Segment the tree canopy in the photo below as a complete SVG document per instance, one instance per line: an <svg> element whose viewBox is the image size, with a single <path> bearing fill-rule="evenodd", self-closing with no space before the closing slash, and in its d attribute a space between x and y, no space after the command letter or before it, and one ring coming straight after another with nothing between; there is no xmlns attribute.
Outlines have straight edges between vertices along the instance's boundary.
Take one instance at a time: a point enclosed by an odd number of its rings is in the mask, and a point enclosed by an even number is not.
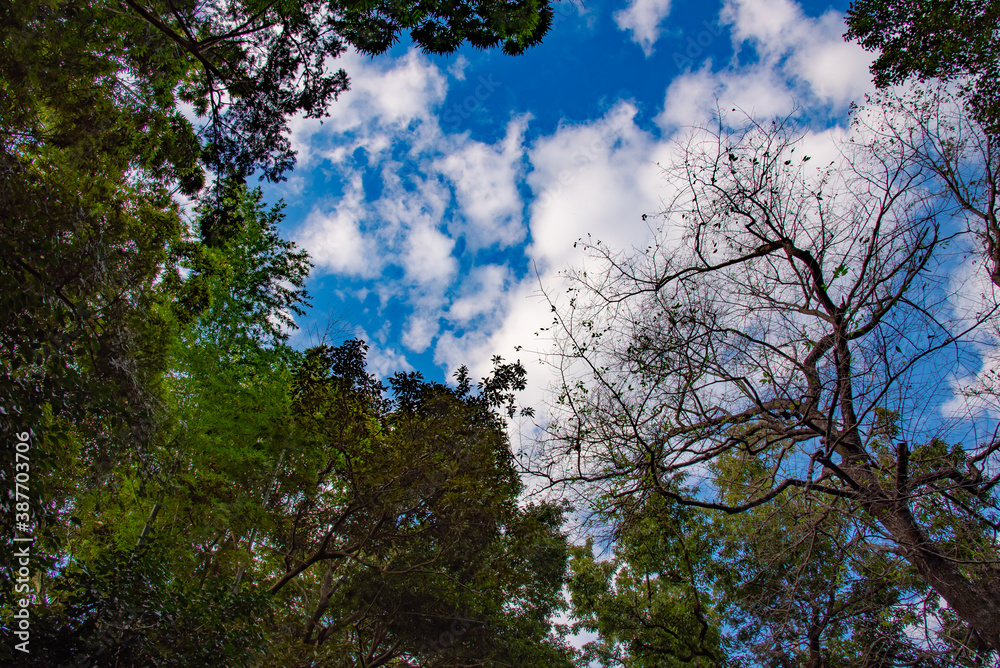
<svg viewBox="0 0 1000 668"><path fill-rule="evenodd" d="M306 253L279 235L283 205L267 206L248 178L282 179L294 163L287 127L291 116L321 117L350 82L335 60L349 47L372 57L388 50L405 33L424 52L446 54L466 43L515 55L540 42L552 23L548 1L356 3L322 2L58 1L5 3L0 9L0 305L0 433L6 458L2 470L3 588L14 589L14 434L26 433L31 443L31 491L28 516L35 539L30 557L34 665L292 665L407 665L488 665L541 662L567 666L569 651L551 625L567 560L561 506L518 506L520 483L512 469L501 406L523 382L523 368L503 364L477 391L466 376L457 390L406 376L394 381L392 398L366 371L361 342L304 353L287 345L288 333L309 303L304 287L311 264ZM0 618L6 631L12 628L12 601L5 596Z"/></svg>
<svg viewBox="0 0 1000 668"><path fill-rule="evenodd" d="M953 82L960 87L978 121L987 132L995 135L1000 133L1000 54L997 37L1000 26L1000 3L993 0L902 0L854 0L847 13L848 31L844 37L855 40L865 48L879 54L871 68L876 86L883 88L912 79L925 80L934 78Z"/></svg>
<svg viewBox="0 0 1000 668"><path fill-rule="evenodd" d="M516 460L507 433L527 381L524 366L494 357L492 372L476 383L462 366L451 384L426 381L419 373L373 376L365 341L290 343L290 333L309 307L307 253L281 234L284 203L268 204L249 179L282 180L294 166L288 120L322 117L351 82L336 61L347 49L377 57L405 37L425 53L452 54L464 44L517 56L541 41L553 22L549 0L206 0L30 0L0 5L0 433L6 456L19 439L31 442L31 500L15 503L11 455L0 471L1 587L15 589L15 537L31 527L30 580L15 590L31 599L32 653L18 665L431 667L874 666L984 666L1000 658L1000 442L994 418L1000 393L993 357L1000 324L1000 105L997 2L853 2L847 37L880 54L872 69L881 92L853 110L852 127L828 164L809 154L814 138L794 120L717 119L717 126L692 130L664 172L669 195L651 246L626 251L583 240L588 268L570 272L567 299L552 297L559 385L538 446ZM980 369L976 383L956 392L956 370ZM0 600L0 627L15 628L10 595ZM570 517L591 533L573 545L566 527ZM588 635L579 650L568 638L571 629ZM906 93L884 89L916 80Z"/></svg>
<svg viewBox="0 0 1000 668"><path fill-rule="evenodd" d="M660 498L665 503L765 520L776 530L791 512L812 529L783 553L763 561L754 543L716 559L750 559L740 572L754 592L739 605L761 619L760 634L778 608L803 635L786 643L808 647L807 638L836 639L833 616L900 614L900 622L928 629L924 647L950 656L959 637L974 663L1000 648L1000 575L996 545L1000 443L971 416L953 421L933 417L952 390L937 369L960 360L973 365L981 346L988 346L998 305L987 290L972 295L947 278L970 255L992 262L989 232L948 183L974 183L974 200L987 209L995 203L977 195L996 191L997 155L988 134L969 125L961 106L927 93L909 116L888 103L859 110L853 134L832 163L816 166L791 124L720 121L719 128L694 131L667 175L674 189L655 243L641 252L617 251L599 242L584 244L594 263L571 276L570 298L555 306L562 385L549 454L535 469L555 484L583 484L589 497ZM809 602L811 595L829 596L835 607L795 617L794 596ZM917 622L906 622L909 602L925 588ZM786 603L770 600L754 612L752 601L772 587ZM884 611L864 611L865 596L888 596ZM872 619L845 637L863 637ZM790 569L799 574L793 584L779 579ZM996 387L982 386L980 396L995 396Z"/></svg>
<svg viewBox="0 0 1000 668"><path fill-rule="evenodd" d="M415 45L429 53L448 54L466 42L480 49L499 47L512 56L539 43L552 24L552 11L547 0L516 0L458 3L426 1L400 2L189 2L124 0L109 2L67 2L22 2L5 6L3 52L5 94L2 124L16 144L64 143L71 132L92 134L95 120L109 130L115 116L121 118L114 146L128 151L156 176L177 180L188 193L197 191L203 182L202 168L243 178L258 170L267 178L279 179L295 159L288 140L288 119L294 115L323 117L332 101L350 85L347 75L335 62L348 47L370 56L385 53L406 31ZM53 106L67 116L62 124L45 112ZM183 104L198 120L182 113Z"/></svg>
<svg viewBox="0 0 1000 668"><path fill-rule="evenodd" d="M187 280L204 279L206 307L169 344L154 437L128 457L111 457L98 467L88 453L94 436L68 418L52 416L35 447L61 459L47 477L46 511L37 518L37 595L29 666L61 664L180 665L257 664L261 665L430 666L570 665L572 653L552 626L552 617L565 606L560 596L568 555L561 505L519 505L521 483L514 468L505 429L516 391L524 387L524 368L498 360L495 372L475 387L463 370L455 387L425 382L416 374L396 374L387 389L366 371L365 346L360 340L298 352L288 347L274 318L279 311L300 309L306 296L299 287L309 264L301 250L275 236L281 208L264 209L258 193L236 188L233 242L210 248Z"/></svg>

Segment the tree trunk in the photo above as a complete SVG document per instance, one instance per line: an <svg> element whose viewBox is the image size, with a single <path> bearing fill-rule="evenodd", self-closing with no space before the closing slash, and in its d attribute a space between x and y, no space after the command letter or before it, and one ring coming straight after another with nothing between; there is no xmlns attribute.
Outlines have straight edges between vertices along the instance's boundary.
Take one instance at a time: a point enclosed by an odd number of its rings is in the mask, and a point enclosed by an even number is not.
<svg viewBox="0 0 1000 668"><path fill-rule="evenodd" d="M906 559L947 603L952 610L972 627L984 642L994 650L1000 653L1000 576L990 564L981 564L972 566L979 571L976 581L970 581L948 557L932 542L927 538L903 501L891 502L868 502L863 504L868 512L876 518L889 533L902 550Z"/></svg>

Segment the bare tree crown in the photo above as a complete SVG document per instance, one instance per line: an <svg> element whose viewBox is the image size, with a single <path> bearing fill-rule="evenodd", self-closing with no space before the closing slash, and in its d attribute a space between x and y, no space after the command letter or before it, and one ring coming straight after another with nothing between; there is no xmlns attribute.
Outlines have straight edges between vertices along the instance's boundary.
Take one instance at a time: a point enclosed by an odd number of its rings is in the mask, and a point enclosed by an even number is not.
<svg viewBox="0 0 1000 668"><path fill-rule="evenodd" d="M954 417L942 408L955 400L955 378L981 365L983 350L995 345L997 254L996 202L998 159L993 142L941 94L925 91L907 99L885 97L856 112L853 128L823 162L808 152L823 144L788 121L768 124L751 121L733 129L723 118L716 128L693 131L664 173L670 193L654 243L643 250L617 251L599 242L586 244L588 270L572 273L568 305L556 309L558 364L562 378L547 457L538 467L555 482L583 483L618 498L658 495L687 505L738 513L793 493L855 510L868 528L867 549L887 550L909 563L987 645L1000 651L1000 572L996 544L999 441L983 416ZM738 481L743 493L726 494Z"/></svg>

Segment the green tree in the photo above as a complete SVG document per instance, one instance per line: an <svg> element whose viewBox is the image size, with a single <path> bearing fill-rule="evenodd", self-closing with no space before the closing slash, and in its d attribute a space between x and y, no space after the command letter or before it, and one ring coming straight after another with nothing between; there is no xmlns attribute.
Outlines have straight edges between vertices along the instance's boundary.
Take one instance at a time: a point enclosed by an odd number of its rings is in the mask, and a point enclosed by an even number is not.
<svg viewBox="0 0 1000 668"><path fill-rule="evenodd" d="M920 628L921 619L940 617L939 598L930 592L913 567L871 546L879 544L880 536L857 519L864 512L846 500L791 492L743 512L725 516L701 509L687 509L704 516L717 551L713 558L713 594L730 635L726 640L732 665L761 666L849 667L911 665L940 666L976 665L975 656ZM769 486L769 477L785 443L772 446L759 442L724 454L710 464L713 483L719 487L723 501L735 507L759 497Z"/></svg>
<svg viewBox="0 0 1000 668"><path fill-rule="evenodd" d="M38 640L48 647L35 664L114 661L122 665L215 665L221 660L234 664L315 665L571 665L572 652L552 628L551 617L561 609L567 554L560 506L519 506L520 481L512 466L503 417L513 411L513 392L525 385L521 365L502 365L475 390L463 372L456 389L426 382L413 374L394 377L392 401L365 369L364 346L359 341L302 355L288 348L278 317L303 305L307 257L275 234L281 208L264 209L259 193L225 185L230 230L221 244L212 239L215 209L204 211L198 222L206 243L188 252L189 278L203 287L205 310L176 322L162 385L163 420L147 453L111 462L101 485L72 486L87 466L73 458L87 436L66 423L66 502L54 509L59 542L42 543L50 559L39 573L34 620Z"/></svg>
<svg viewBox="0 0 1000 668"><path fill-rule="evenodd" d="M55 568L67 540L88 543L93 532L90 522L77 533L60 521L86 509L101 516L117 504L114 544L118 550L152 524L125 497L136 494L156 510L187 472L176 469L178 439L218 460L206 438L226 430L193 430L198 420L236 423L231 413L208 417L206 396L217 402L238 387L232 406L268 406L244 431L261 430L285 402L263 403L263 397L287 397L287 385L275 380L290 369L287 347L258 351L249 339L278 336L299 305L306 261L265 224L254 229L239 222L260 212L260 196L248 194L243 183L252 172L277 180L292 164L286 120L295 113L318 117L348 84L345 72L329 65L349 44L366 54L384 53L405 30L428 52L449 53L465 42L517 54L539 41L551 23L549 3L533 0L475 3L185 2L28 1L0 3L0 314L0 434L6 458L2 470L3 587L9 585L14 517L12 473L14 434L29 432L32 446L31 521L38 537L31 570L44 574ZM201 389L175 381L199 364L209 372L209 347L184 348L194 339L216 336L220 317L244 329L229 339L225 352L242 366L219 373L216 385L195 374ZM176 195L195 197L202 221L200 241L181 214ZM233 483L231 504L246 498L245 479ZM205 169L215 172L217 186L204 193ZM199 320L214 298L220 306L209 319ZM94 554L111 547L94 539ZM210 387L218 394L197 395Z"/></svg>
<svg viewBox="0 0 1000 668"><path fill-rule="evenodd" d="M918 622L927 616L943 617L938 600L910 567L867 547L867 541L878 540L852 519L858 514L836 502L790 494L740 514L726 515L684 505L653 494L636 506L632 499L622 499L600 516L615 523L610 559L595 560L592 543L574 550L569 587L576 627L598 633L598 639L586 645L579 665L624 666L754 666L828 668L916 665L941 667L981 665L982 655L968 649L968 638L924 637ZM729 504L746 500L759 488L764 458L743 454L716 462L714 479Z"/></svg>
<svg viewBox="0 0 1000 668"><path fill-rule="evenodd" d="M300 288L310 265L304 253L276 235L281 207L262 208L259 194L240 186L228 187L231 231L225 242L206 245L184 240L188 278L182 281L177 267L159 279L164 290L174 283L199 285L201 310L167 309L164 328L171 332L161 363L169 372L160 380L154 437L127 457L114 457L96 474L84 456L91 434L64 418L51 420L61 431L47 430L38 449L58 454L47 507L58 533L35 543L33 551L46 557L37 569L34 639L46 650L33 653L38 665L59 665L78 659L80 665L116 661L123 665L213 665L220 660L234 665L265 657L273 602L265 587L234 588L245 559L239 541L261 527L267 493L280 452L292 436L290 380L297 354L286 346L278 317L302 307L306 293Z"/></svg>
<svg viewBox="0 0 1000 668"><path fill-rule="evenodd" d="M308 354L294 379L294 412L304 434L282 463L271 512L271 528L261 542L267 566L252 577L271 580L270 591L282 601L284 643L274 647L282 661L315 662L347 666L408 665L405 661L437 666L501 665L537 660L542 665L569 665L570 652L550 630L550 617L560 609L567 552L560 510L547 506L519 508L520 481L514 469L499 409L513 409L511 392L524 386L524 372L520 365L499 364L474 394L464 373L455 389L423 381L417 374L399 374L391 380L393 400L384 400L382 384L365 372L364 345L356 340L338 348L319 347Z"/></svg>
<svg viewBox="0 0 1000 668"><path fill-rule="evenodd" d="M349 46L371 56L386 52L406 31L417 46L430 53L449 54L466 42L481 49L501 46L506 53L517 54L538 43L551 26L552 12L546 0L498 0L470 3L424 1L363 3L311 0L307 2L242 0L234 2L116 0L98 2L9 2L4 8L3 49L6 127L20 135L19 142L44 143L49 138L37 129L48 122L35 114L40 106L52 105L44 79L62 79L69 97L53 104L71 104L73 98L95 95L90 84L96 79L101 106L77 108L75 116L105 117L119 109L140 122L130 124L138 150L154 158L156 175L179 180L192 193L203 183L197 161L217 173L243 178L258 169L274 180L294 164L286 120L296 114L320 118L334 99L349 87L346 73L334 61ZM204 121L196 134L177 107L188 103ZM82 68L94 73L89 80L73 76ZM65 63L73 63L66 74L58 73Z"/></svg>
<svg viewBox="0 0 1000 668"><path fill-rule="evenodd" d="M635 508L631 502L615 504L601 514L604 520L615 522L612 557L602 561L595 560L592 540L574 549L571 564L572 575L569 584L575 628L598 633L598 639L585 645L579 664L638 668L661 666L725 666L721 621L710 593L715 546L701 516L657 497L650 497Z"/></svg>
<svg viewBox="0 0 1000 668"><path fill-rule="evenodd" d="M900 84L910 79L925 80L933 78L955 83L960 88L976 118L991 135L1000 134L1000 49L996 38L1000 25L1000 2L990 0L854 0L847 13L848 31L844 38L855 40L865 48L879 54L871 68L876 86L882 88Z"/></svg>
<svg viewBox="0 0 1000 668"><path fill-rule="evenodd" d="M29 115L38 125L14 127L4 117L0 134L0 310L4 315L0 331L0 428L4 443L3 542L13 537L12 493L13 433L31 432L32 487L30 496L36 533L45 534L54 524L52 512L70 501L77 485L92 486L107 483L107 473L120 458L133 458L148 452L157 431L160 385L177 319L189 317L204 307L198 282L158 280L185 259L184 226L168 191L155 181L133 178L148 156L136 147L132 121L102 98L99 72L88 68L85 58L28 82L38 90L47 88L54 101L43 107L26 102L15 93L3 99L16 105L2 111ZM37 132L51 140L42 146L29 140ZM89 90L69 90L88 79Z"/></svg>

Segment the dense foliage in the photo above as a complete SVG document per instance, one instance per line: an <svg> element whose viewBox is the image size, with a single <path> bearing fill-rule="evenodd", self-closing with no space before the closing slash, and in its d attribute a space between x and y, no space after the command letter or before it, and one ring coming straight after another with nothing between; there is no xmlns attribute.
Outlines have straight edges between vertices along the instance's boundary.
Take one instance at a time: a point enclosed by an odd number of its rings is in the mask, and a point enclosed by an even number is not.
<svg viewBox="0 0 1000 668"><path fill-rule="evenodd" d="M991 135L1000 133L1000 3L993 0L854 0L847 14L848 31L846 37L879 54L871 68L876 86L881 88L902 83L910 79L926 80L935 78L956 83L979 122Z"/></svg>
<svg viewBox="0 0 1000 668"><path fill-rule="evenodd" d="M456 390L410 377L395 379L392 396L364 371L364 346L358 342L303 353L287 346L287 334L308 304L303 286L311 265L305 253L280 237L281 205L267 208L247 178L281 179L293 164L287 121L296 114L319 118L350 83L335 59L349 47L371 56L386 52L404 33L426 53L451 53L464 43L516 55L540 41L552 22L550 4L537 0L470 2L203 2L31 0L0 3L0 436L2 440L2 624L7 636L16 599L31 597L33 665L330 665L403 665L421 655L426 665L482 665L541 661L565 666L569 652L550 630L567 559L560 506L520 506L500 408L524 382L520 365L502 365L476 392L465 376ZM31 583L14 597L16 536L34 535L30 553ZM14 498L14 443L30 444L30 484L24 501Z"/></svg>
<svg viewBox="0 0 1000 668"><path fill-rule="evenodd" d="M390 393L365 370L365 345L358 341L296 353L276 323L303 304L302 281L309 267L305 254L275 235L280 209L264 210L258 193L236 188L232 241L205 249L201 274L209 307L190 322L173 324L180 332L169 344L153 439L127 457L114 457L97 470L85 454L92 434L64 417L55 417L34 448L63 458L48 476L36 472L48 485L46 531L36 543L31 661L21 665L220 665L436 665L570 665L571 652L551 629L552 616L559 611L568 553L559 505L518 505L521 488L504 431L516 391L524 387L524 369L498 360L495 372L475 388L463 371L455 388L425 382L416 374L393 376Z"/></svg>
<svg viewBox="0 0 1000 668"><path fill-rule="evenodd" d="M287 121L294 115L320 118L350 83L335 59L350 48L371 56L387 52L404 34L426 53L447 54L466 44L516 55L541 41L553 21L549 0L302 0L30 0L0 3L0 435L5 459L0 475L0 626L9 637L18 597L31 601L31 653L17 665L439 667L570 666L979 666L995 664L1000 650L1000 444L983 413L937 417L955 392L942 370L980 368L997 339L996 296L955 282L960 274L1000 287L1000 106L997 2L854 2L847 37L880 54L873 67L877 87L938 78L944 86L884 94L855 109L851 138L829 166L812 163L793 124L730 123L694 135L665 173L673 192L654 243L637 254L585 243L592 262L554 309L563 381L533 479L581 496L592 538L572 546L563 529L570 506L553 500L529 503L506 433L526 371L495 357L493 373L475 384L464 367L450 386L400 372L384 382L369 373L363 341L293 349L288 334L307 307L308 254L280 235L282 204L267 206L248 178L282 180L294 164ZM30 494L15 504L15 442L30 442ZM965 393L992 407L1000 393L995 374L983 373ZM30 580L18 582L15 539L31 532ZM578 652L554 620L563 611L589 639Z"/></svg>

